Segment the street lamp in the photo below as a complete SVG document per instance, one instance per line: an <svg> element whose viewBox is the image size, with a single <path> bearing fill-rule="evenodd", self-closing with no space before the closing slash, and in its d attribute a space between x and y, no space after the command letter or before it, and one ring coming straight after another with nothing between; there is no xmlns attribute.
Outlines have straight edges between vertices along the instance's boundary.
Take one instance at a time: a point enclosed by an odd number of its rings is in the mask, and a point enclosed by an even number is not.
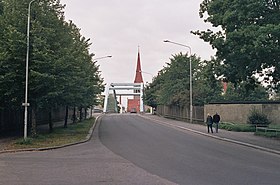
<svg viewBox="0 0 280 185"><path fill-rule="evenodd" d="M112 56L113 55L109 55L105 56L96 58L93 58L93 65L95 65L98 61L98 60L107 58L111 58ZM91 116L92 114L92 107L91 109ZM96 67L99 68L99 65Z"/></svg>
<svg viewBox="0 0 280 185"><path fill-rule="evenodd" d="M138 71L143 74L147 74L151 76L152 77L152 81L154 77L153 74L152 74L148 72L142 71Z"/></svg>
<svg viewBox="0 0 280 185"><path fill-rule="evenodd" d="M109 55L108 56L98 57L99 58L94 58L94 63L98 61L97 60L103 59L106 58L111 58L113 56Z"/></svg>
<svg viewBox="0 0 280 185"><path fill-rule="evenodd" d="M27 138L27 109L30 104L28 102L28 77L29 61L29 44L30 28L30 18L31 4L36 0L33 0L29 2L28 9L28 13L27 30L27 44L26 61L26 72L25 89L25 102L22 104L25 108L24 115L24 140L28 139Z"/></svg>
<svg viewBox="0 0 280 185"><path fill-rule="evenodd" d="M192 98L192 68L191 53L191 47L186 45L171 41L167 40L164 40L164 42L173 44L185 47L189 49L190 53L190 67L189 65L190 71L190 121L192 124L193 116L193 108L192 103L193 105Z"/></svg>

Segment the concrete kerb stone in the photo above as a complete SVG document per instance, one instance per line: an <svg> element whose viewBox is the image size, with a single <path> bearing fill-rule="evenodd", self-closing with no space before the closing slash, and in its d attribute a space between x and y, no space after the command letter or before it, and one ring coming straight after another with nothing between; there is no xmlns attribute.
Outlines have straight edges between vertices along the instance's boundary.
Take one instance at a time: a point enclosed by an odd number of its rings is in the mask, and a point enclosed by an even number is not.
<svg viewBox="0 0 280 185"><path fill-rule="evenodd" d="M93 125L90 129L86 137L86 139L76 142L66 144L57 146L50 147L36 148L23 149L9 150L0 151L0 154L9 153L27 152L37 151L41 151L50 150L58 149L75 145L80 144L87 142L91 139L93 132L96 126L98 121L99 121L99 118L103 115L98 115L100 116L97 116Z"/></svg>
<svg viewBox="0 0 280 185"><path fill-rule="evenodd" d="M273 153L279 155L280 155L280 151L267 148L248 143L235 140L227 138L216 136L205 133L195 130L181 126L175 125L176 124L171 124L167 122L160 120L158 120L150 118L143 116L141 116L141 117L152 120L158 123L158 124L165 125L172 127L175 127L180 129L185 130L198 134L209 137L220 140L236 144L244 146L249 147L260 150L267 152Z"/></svg>

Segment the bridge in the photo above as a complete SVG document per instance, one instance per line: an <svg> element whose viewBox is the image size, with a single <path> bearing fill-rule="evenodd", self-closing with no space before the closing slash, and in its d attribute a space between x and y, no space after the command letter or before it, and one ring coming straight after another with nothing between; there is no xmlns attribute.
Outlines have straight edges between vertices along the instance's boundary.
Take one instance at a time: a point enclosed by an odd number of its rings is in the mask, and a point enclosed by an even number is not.
<svg viewBox="0 0 280 185"><path fill-rule="evenodd" d="M118 112L118 109L117 96L139 96L140 98L140 113L143 113L144 111L144 104L143 100L144 88L144 84L142 83L111 83L111 84L107 86L105 93L106 93L105 96L104 107L103 111L104 113L108 112L107 107L108 109L108 101L110 93L111 92L113 92L114 102L114 108L115 112Z"/></svg>

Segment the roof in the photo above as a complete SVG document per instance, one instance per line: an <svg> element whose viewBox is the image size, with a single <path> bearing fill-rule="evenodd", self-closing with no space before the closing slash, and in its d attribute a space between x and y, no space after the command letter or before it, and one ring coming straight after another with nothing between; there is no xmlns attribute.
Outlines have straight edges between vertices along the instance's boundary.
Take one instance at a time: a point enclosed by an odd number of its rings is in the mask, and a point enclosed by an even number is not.
<svg viewBox="0 0 280 185"><path fill-rule="evenodd" d="M136 73L134 83L143 83L142 70L141 69L140 54L138 49L137 65L136 69Z"/></svg>

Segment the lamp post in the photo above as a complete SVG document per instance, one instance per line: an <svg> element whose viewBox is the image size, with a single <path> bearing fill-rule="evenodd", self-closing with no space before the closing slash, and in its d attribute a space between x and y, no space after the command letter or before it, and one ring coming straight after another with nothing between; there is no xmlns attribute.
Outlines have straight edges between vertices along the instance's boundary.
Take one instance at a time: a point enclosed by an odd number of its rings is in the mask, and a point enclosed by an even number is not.
<svg viewBox="0 0 280 185"><path fill-rule="evenodd" d="M142 71L138 71L143 74L147 74L151 76L152 77L152 81L154 77L153 74L152 74L148 72Z"/></svg>
<svg viewBox="0 0 280 185"><path fill-rule="evenodd" d="M107 56L99 57L94 59L94 63L98 61L97 60L103 59L106 58L111 58L113 56L109 55Z"/></svg>
<svg viewBox="0 0 280 185"><path fill-rule="evenodd" d="M30 43L29 45L30 29L30 20L31 4L36 0L33 0L29 2L28 9L28 13L27 30L27 43L26 60L26 72L25 89L25 101L22 105L25 107L24 116L24 140L28 139L27 138L27 112L28 107L30 104L28 102L28 77L29 61L29 51Z"/></svg>
<svg viewBox="0 0 280 185"><path fill-rule="evenodd" d="M93 59L93 65L95 65L98 61L98 60L107 58L111 58L113 56L111 55L106 55L108 56L104 56L96 58ZM92 114L92 107L91 109L91 116ZM99 69L99 64L98 67Z"/></svg>
<svg viewBox="0 0 280 185"><path fill-rule="evenodd" d="M167 40L164 40L164 42L173 44L185 47L189 49L190 53L190 66L189 64L190 72L190 121L192 124L193 116L193 107L192 103L193 105L192 98L192 68L191 53L192 55L191 51L191 47L186 45L171 41Z"/></svg>

